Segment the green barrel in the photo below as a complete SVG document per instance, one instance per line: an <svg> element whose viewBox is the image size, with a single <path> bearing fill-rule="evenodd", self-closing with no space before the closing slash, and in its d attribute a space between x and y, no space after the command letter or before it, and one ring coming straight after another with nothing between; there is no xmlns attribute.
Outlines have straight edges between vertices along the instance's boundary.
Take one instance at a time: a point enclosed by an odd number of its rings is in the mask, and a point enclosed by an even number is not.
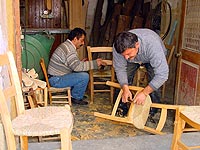
<svg viewBox="0 0 200 150"><path fill-rule="evenodd" d="M44 79L44 76L40 66L40 58L44 57L45 63L47 66L49 62L50 51L52 46L54 42L54 37L49 35L37 34L33 34L35 35L25 35L25 37L21 42L23 48L22 49L22 68L30 69L34 68L38 74L39 75L39 79Z"/></svg>

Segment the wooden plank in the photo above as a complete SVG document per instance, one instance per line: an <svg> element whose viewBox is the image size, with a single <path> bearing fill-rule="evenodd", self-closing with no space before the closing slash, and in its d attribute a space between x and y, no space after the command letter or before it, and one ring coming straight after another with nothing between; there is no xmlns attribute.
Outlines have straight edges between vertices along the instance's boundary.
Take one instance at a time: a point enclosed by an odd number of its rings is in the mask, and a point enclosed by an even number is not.
<svg viewBox="0 0 200 150"><path fill-rule="evenodd" d="M120 15L119 14L118 19L117 27L115 35L117 35L122 32L125 31L129 30L130 28L130 23L131 19L130 16Z"/></svg>

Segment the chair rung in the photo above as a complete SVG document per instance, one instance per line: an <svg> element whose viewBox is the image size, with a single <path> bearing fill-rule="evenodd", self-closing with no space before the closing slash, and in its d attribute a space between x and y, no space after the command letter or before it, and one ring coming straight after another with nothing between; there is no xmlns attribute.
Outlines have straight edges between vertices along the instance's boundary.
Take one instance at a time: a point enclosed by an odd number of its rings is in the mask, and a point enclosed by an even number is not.
<svg viewBox="0 0 200 150"><path fill-rule="evenodd" d="M110 90L94 90L94 92L110 92Z"/></svg>
<svg viewBox="0 0 200 150"><path fill-rule="evenodd" d="M57 88L51 87L47 90L50 92L54 93L61 92L65 92L71 89L69 88L71 87L61 88Z"/></svg>
<svg viewBox="0 0 200 150"><path fill-rule="evenodd" d="M55 140L60 140L60 136L58 134L57 136L49 137L40 137L40 141L44 141Z"/></svg>
<svg viewBox="0 0 200 150"><path fill-rule="evenodd" d="M102 77L109 78L111 77L111 75L107 75L103 74L105 75L94 75L92 76L98 78L96 77L104 78Z"/></svg>
<svg viewBox="0 0 200 150"><path fill-rule="evenodd" d="M186 128L182 130L184 131L182 132L195 131L200 131L199 129L191 128Z"/></svg>
<svg viewBox="0 0 200 150"><path fill-rule="evenodd" d="M56 95L52 96L52 98L70 98L68 96L64 95Z"/></svg>
<svg viewBox="0 0 200 150"><path fill-rule="evenodd" d="M93 84L106 85L106 82L93 82Z"/></svg>
<svg viewBox="0 0 200 150"><path fill-rule="evenodd" d="M53 104L64 104L62 103L67 104L70 102L66 101L57 101L53 100L52 103Z"/></svg>

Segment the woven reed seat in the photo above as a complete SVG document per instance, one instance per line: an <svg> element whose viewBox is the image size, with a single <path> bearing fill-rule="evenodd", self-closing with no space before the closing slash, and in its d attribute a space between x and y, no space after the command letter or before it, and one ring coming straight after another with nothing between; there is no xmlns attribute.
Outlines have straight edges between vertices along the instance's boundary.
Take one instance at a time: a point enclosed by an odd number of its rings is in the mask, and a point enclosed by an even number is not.
<svg viewBox="0 0 200 150"><path fill-rule="evenodd" d="M183 111L181 111L181 115L183 115L195 123L196 123L200 125L200 106L187 106L189 107L185 107ZM199 125L199 130L200 128L200 127Z"/></svg>
<svg viewBox="0 0 200 150"><path fill-rule="evenodd" d="M12 121L14 132L15 135L34 136L44 136L51 135L60 134L60 129L64 128L71 129L73 124L73 118L72 114L69 110L64 107L38 107L40 108L35 108L28 110L25 111L25 113L20 115Z"/></svg>

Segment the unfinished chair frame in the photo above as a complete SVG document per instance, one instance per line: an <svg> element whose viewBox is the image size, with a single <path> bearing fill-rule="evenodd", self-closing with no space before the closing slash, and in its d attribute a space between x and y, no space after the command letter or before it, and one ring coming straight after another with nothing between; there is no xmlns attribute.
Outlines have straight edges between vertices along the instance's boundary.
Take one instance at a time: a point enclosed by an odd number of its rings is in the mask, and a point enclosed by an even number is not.
<svg viewBox="0 0 200 150"><path fill-rule="evenodd" d="M13 52L9 51L4 54L0 55L0 60L1 74L2 78L7 77L3 82L5 82L3 89L0 87L0 107L1 119L4 127L5 137L6 135L7 149L10 150L16 150L17 146L15 136L20 137L21 150L28 150L28 136L39 136L56 135L60 135L61 139L61 150L72 150L71 137L71 133L73 125L73 116L70 110L69 104L64 107L51 106L45 107L36 108L25 110L24 103L21 86L16 66L14 58L12 53ZM11 116L10 107L12 112L11 102L15 102L13 106L16 106L17 116L11 120Z"/></svg>
<svg viewBox="0 0 200 150"><path fill-rule="evenodd" d="M179 107L176 105L169 105L154 103L152 103L150 107L157 108L161 109L161 112L159 121L156 127L157 128L153 128L146 126L145 125L143 130L149 132L153 134L157 134L161 135L165 134L162 130L165 124L167 117L167 111L170 110L175 110ZM125 123L132 124L134 127L132 116L131 116L133 109L132 110L134 103L132 102L131 104L128 113L127 117L120 117L116 116L116 112L120 101L122 96L122 90L121 90L114 105L111 115L101 113L97 112L94 112L94 114L95 116L111 120ZM120 88L120 85L117 83L112 82L108 81L105 83L110 86L112 86L116 88ZM139 91L143 89L142 87L130 86L129 85L129 89L132 91Z"/></svg>
<svg viewBox="0 0 200 150"><path fill-rule="evenodd" d="M200 131L199 115L200 113L200 106L179 106L176 110L175 123L174 127L174 131L171 148L173 150L187 150L196 149L200 149L200 145L196 146L188 146L182 142L181 137L183 132L194 131ZM186 124L190 125L190 128L186 128Z"/></svg>
<svg viewBox="0 0 200 150"><path fill-rule="evenodd" d="M45 63L44 58L41 58L40 60L40 64L43 72L44 74L45 79L47 84L48 92L50 103L49 101L50 105L55 104L69 104L70 106L72 105L71 100L71 89L70 87L60 88L51 87L49 81L48 77ZM62 94L60 94L61 93L66 93L66 95ZM53 94L57 94L56 95L51 95ZM59 94L59 95L58 94L55 93L60 93Z"/></svg>
<svg viewBox="0 0 200 150"><path fill-rule="evenodd" d="M88 53L88 57L89 61L92 61L93 59L93 55L96 53L101 54L103 53L104 55L108 54L110 58L111 59L105 59L103 60L107 63L108 69L110 66L110 69L108 70L90 70L89 73L90 80L89 84L90 92L90 103L92 104L94 101L94 93L103 92L109 92L110 94L111 105L112 103L113 105L113 101L114 89L113 87L109 87L109 89L99 89L95 88L95 85L106 85L106 81L114 81L115 76L114 73L113 63L112 58L113 60L112 53L112 47L93 47L87 46ZM96 81L94 80L98 78L101 78L105 80L103 81Z"/></svg>

